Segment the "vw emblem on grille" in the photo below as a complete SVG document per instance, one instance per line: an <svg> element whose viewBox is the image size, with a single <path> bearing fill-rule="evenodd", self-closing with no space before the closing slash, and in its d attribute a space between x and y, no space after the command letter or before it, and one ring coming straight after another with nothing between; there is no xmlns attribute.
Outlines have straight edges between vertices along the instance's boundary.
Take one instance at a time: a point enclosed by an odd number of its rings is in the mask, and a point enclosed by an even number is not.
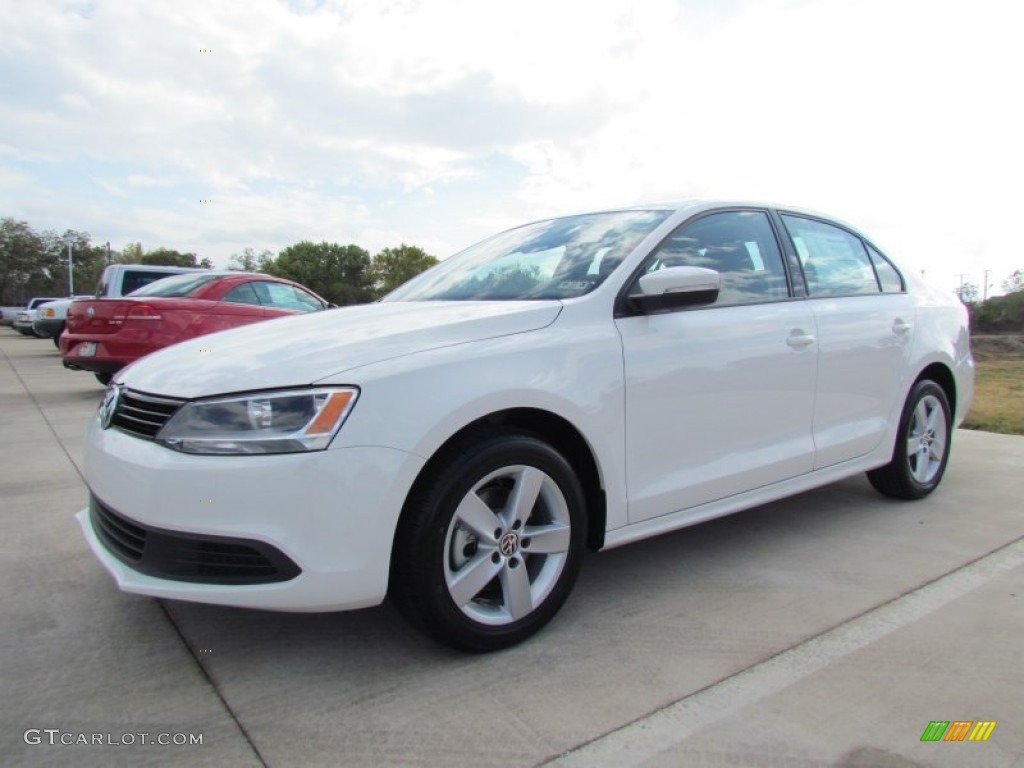
<svg viewBox="0 0 1024 768"><path fill-rule="evenodd" d="M502 537L499 542L499 549L502 555L509 557L515 554L519 548L519 538L517 534L509 532Z"/></svg>
<svg viewBox="0 0 1024 768"><path fill-rule="evenodd" d="M116 410L119 399L121 393L122 385L118 384L112 384L107 390L99 409L100 424L103 429L107 429L110 425L113 416Z"/></svg>

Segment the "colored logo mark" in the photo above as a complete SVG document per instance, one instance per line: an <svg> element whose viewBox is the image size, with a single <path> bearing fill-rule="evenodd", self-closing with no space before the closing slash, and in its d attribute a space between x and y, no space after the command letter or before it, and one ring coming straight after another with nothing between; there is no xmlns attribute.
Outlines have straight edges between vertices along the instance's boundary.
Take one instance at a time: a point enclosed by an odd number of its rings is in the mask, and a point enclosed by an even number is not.
<svg viewBox="0 0 1024 768"><path fill-rule="evenodd" d="M997 723L996 721L930 721L921 737L920 741L987 741L991 735Z"/></svg>

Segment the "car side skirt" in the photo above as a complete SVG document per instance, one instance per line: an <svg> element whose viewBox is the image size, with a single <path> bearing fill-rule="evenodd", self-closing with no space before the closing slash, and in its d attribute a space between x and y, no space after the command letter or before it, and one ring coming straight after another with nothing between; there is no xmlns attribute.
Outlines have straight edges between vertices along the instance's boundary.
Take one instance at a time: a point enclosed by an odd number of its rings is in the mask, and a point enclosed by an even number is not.
<svg viewBox="0 0 1024 768"><path fill-rule="evenodd" d="M690 508L606 532L602 551L725 516L820 487L857 474L885 465L891 460L893 443L888 435L880 447L868 455L810 472L784 481Z"/></svg>

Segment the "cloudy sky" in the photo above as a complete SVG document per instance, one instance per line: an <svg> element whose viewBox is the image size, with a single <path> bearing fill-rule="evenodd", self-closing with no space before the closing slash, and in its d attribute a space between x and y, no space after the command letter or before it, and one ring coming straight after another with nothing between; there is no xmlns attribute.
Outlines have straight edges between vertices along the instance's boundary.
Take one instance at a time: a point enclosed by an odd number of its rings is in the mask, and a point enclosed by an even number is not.
<svg viewBox="0 0 1024 768"><path fill-rule="evenodd" d="M596 207L692 196L770 200L829 212L859 227L901 262L952 288L964 277L980 286L987 268L994 290L1011 271L1023 267L1024 108L1022 98L1024 5L1008 0L458 0L0 0L4 31L0 57L0 215L26 220L36 229L83 229L117 249L129 242L193 251L221 265L244 247L276 251L302 239L354 242L372 251L406 242L443 257L503 228L537 218Z"/></svg>

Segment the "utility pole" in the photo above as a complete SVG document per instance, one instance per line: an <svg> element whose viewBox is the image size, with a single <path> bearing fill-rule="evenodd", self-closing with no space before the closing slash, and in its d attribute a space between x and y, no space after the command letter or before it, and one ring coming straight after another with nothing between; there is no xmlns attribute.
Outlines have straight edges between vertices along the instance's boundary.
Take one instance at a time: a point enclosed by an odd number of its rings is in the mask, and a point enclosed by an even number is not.
<svg viewBox="0 0 1024 768"><path fill-rule="evenodd" d="M111 252L110 242L107 240L106 247L106 264L109 265L112 259Z"/></svg>
<svg viewBox="0 0 1024 768"><path fill-rule="evenodd" d="M959 273L960 285L957 294L961 301L963 301L963 295L964 281L965 273Z"/></svg>
<svg viewBox="0 0 1024 768"><path fill-rule="evenodd" d="M72 242L69 239L68 244L68 266L69 288L69 297L74 297L73 267Z"/></svg>
<svg viewBox="0 0 1024 768"><path fill-rule="evenodd" d="M989 285L988 279L988 275L991 270L989 269L984 270L983 293L983 301L987 301L987 293Z"/></svg>

